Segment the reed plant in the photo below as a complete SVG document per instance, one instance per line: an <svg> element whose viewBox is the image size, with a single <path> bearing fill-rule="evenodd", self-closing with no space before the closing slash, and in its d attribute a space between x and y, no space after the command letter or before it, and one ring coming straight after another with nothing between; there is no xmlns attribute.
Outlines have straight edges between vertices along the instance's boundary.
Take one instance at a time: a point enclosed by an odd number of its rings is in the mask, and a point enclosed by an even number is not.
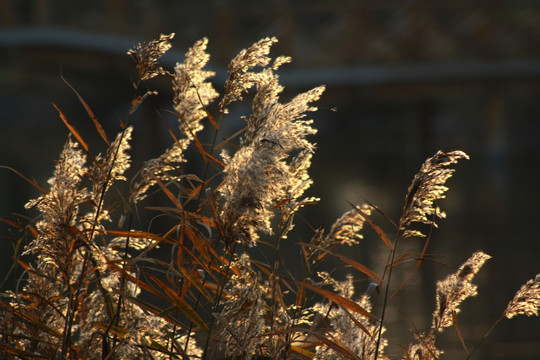
<svg viewBox="0 0 540 360"><path fill-rule="evenodd" d="M294 228L296 215L306 206L316 206L318 198L305 194L313 182L308 172L316 146L309 139L316 131L309 116L325 89L322 85L282 103L278 69L292 60L288 57L271 58L270 50L276 38L264 38L238 54L229 64L228 76L220 95L211 80L215 73L208 69L207 39L196 42L173 69L163 69L158 60L171 46L172 34L134 47L127 53L133 58L138 74L133 82L134 98L114 138L110 138L87 103L76 93L102 140L104 150L97 155L56 104L57 113L70 132L46 189L30 180L40 194L25 205L36 217L27 223L22 218L2 220L19 232L14 241L21 246L15 257L20 276L15 288L2 292L0 354L8 358L35 359L368 359L398 358L422 360L443 358L436 337L448 327L456 326L461 303L478 292L473 278L490 256L478 251L438 284L430 329L412 331L412 343L399 354L388 353L389 339L385 339L386 310L393 294L404 286L392 278L398 265L415 260L417 270L424 260L433 229L446 214L436 205L447 193L446 181L452 176L456 162L469 158L463 151L438 152L424 162L407 191L400 220L379 225L373 218L374 213L385 214L373 204L353 204L327 231L321 228L295 235L303 240L295 243L302 266L301 274L289 273L279 250ZM170 145L161 155L133 167L130 154L134 115L156 91L145 90L149 79L160 76L170 79L172 88L171 111L177 120L177 129L169 129ZM389 259L372 270L338 249L358 246L365 228L373 232L386 248ZM524 284L496 322L519 315L537 315L540 304L540 275ZM225 135L222 124L230 120L229 110L238 102L249 102L251 110L241 131ZM169 219L169 224L157 231L150 224L135 226L139 212L144 209ZM189 146L197 150L203 164L201 174L184 172ZM352 273L339 280L324 266L330 259L347 265ZM400 250L403 241L423 242L423 249L416 254ZM202 143L200 136L206 128L212 141ZM469 351L464 345L464 358L474 355L477 347ZM253 256L262 247L266 262ZM359 292L357 278L368 279Z"/></svg>

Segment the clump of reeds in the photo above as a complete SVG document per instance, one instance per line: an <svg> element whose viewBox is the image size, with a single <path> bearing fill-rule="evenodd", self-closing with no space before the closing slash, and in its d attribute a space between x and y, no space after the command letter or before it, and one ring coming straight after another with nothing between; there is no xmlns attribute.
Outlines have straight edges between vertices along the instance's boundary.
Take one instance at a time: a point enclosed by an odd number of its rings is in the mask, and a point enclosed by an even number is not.
<svg viewBox="0 0 540 360"><path fill-rule="evenodd" d="M372 211L381 211L372 205L354 205L326 232L320 228L298 246L306 272L296 277L281 269L280 244L293 229L295 215L303 206L315 204L318 198L304 195L313 182L308 173L315 147L308 137L316 132L307 114L318 109L313 105L325 91L322 85L282 103L278 68L292 60L288 57L270 58L270 51L277 38L265 38L239 53L229 64L229 76L220 97L210 80L214 73L206 69L209 58L206 39L196 42L172 71L161 68L158 60L171 46L174 33L129 50L138 70L132 105L112 142L85 101L79 96L104 143L104 153L97 156L58 108L59 116L71 131L46 190L36 185L43 193L26 205L38 213L36 220L24 226L4 218L29 238L18 262L23 270L16 289L3 292L0 349L2 355L21 358L117 359L284 359L291 358L326 359L386 359L385 315L394 268L407 257L398 255L398 242L415 238L427 238L416 266L420 265L430 239L418 225L436 226L435 220L445 216L436 203L448 189L445 184L454 171L451 166L469 157L462 151L438 152L424 163L409 189L393 242L371 218ZM130 117L154 91L140 92L142 82L157 76L169 76L174 94L170 104L178 123L178 133L171 131L171 145L160 155L142 164L131 178L126 173L131 166L130 149L133 128ZM436 345L437 334L454 324L461 302L478 292L472 280L489 255L477 252L451 275L437 284L436 303L431 326L426 332L415 331L415 340L404 352L404 359L438 359L443 352ZM358 246L364 227L370 227L388 248L389 262L380 265L383 275L338 252L341 247ZM540 304L539 276L522 286L501 317L511 318L518 314L537 315ZM222 121L227 121L229 108L251 90L254 94L240 139L234 134L217 144ZM174 225L157 231L134 228L132 218L144 205L173 219ZM356 293L353 273L344 280L335 279L322 265L329 256L348 264L355 273L371 279L366 293ZM206 165L203 174L187 174L182 171L187 147L195 146ZM213 142L203 146L197 136L205 127L214 132ZM264 246L269 259L267 263L253 259L253 249ZM156 190L167 197L170 205L151 203ZM157 246L168 249L169 259L154 256ZM118 182L129 182L129 193L122 193Z"/></svg>

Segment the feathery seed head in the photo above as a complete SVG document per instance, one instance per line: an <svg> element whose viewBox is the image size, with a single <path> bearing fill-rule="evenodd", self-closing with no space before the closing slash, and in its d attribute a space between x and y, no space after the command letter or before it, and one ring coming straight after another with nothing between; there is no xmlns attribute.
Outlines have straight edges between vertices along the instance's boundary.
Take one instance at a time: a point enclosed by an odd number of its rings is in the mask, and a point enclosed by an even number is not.
<svg viewBox="0 0 540 360"><path fill-rule="evenodd" d="M27 245L23 254L36 253L41 261L55 266L63 270L69 267L69 257L77 235L73 228L80 222L79 206L88 199L88 191L80 186L83 175L87 172L86 157L70 136L63 149L54 171L54 176L48 180L50 188L48 193L28 202L24 207L29 208L37 207L41 214L41 220L35 225L40 235Z"/></svg>
<svg viewBox="0 0 540 360"><path fill-rule="evenodd" d="M379 330L379 324L371 321L364 316L355 312L348 311L345 307L334 303L317 303L311 309L316 313L328 320L324 321L329 325L325 335L329 339L336 339L355 355L362 359L373 359L375 355L377 347L377 334ZM369 296L363 295L358 300L353 300L354 290L353 277L349 274L346 280L342 282L335 280L327 272L318 272L318 276L322 278L324 283L332 286L337 294L347 299L352 300L369 313L372 307ZM343 355L338 353L333 349L325 344L317 345L314 359L333 359L344 359ZM377 359L385 358L384 351L387 345L387 340L382 337L379 346ZM381 330L383 334L386 330L383 326ZM370 333L368 335L364 329Z"/></svg>
<svg viewBox="0 0 540 360"><path fill-rule="evenodd" d="M364 237L360 234L360 230L362 230L365 220L363 216L355 208L346 212L338 219L334 223L330 229L329 233L325 239L325 243L332 244L338 243L348 245L350 246L358 244L358 241ZM372 207L364 204L360 208L363 214L367 215L371 214Z"/></svg>
<svg viewBox="0 0 540 360"><path fill-rule="evenodd" d="M226 355L232 355L240 354L249 355L256 354L264 340L264 333L269 329L265 323L265 313L264 290L260 276L251 268L251 261L248 254L244 253L238 258L230 264L232 269L239 273L232 276L225 290L229 295L225 301L223 309L220 315L223 320L227 322L227 326L223 329L223 333Z"/></svg>
<svg viewBox="0 0 540 360"><path fill-rule="evenodd" d="M178 117L180 128L185 136L191 140L198 131L202 130L202 126L199 122L206 117L205 107L211 103L218 95L211 83L208 79L216 75L214 71L203 70L211 57L206 51L208 40L205 38L195 43L186 53L184 62L176 64L173 80L173 89L174 93L173 106Z"/></svg>
<svg viewBox="0 0 540 360"><path fill-rule="evenodd" d="M142 81L156 77L158 75L168 73L157 63L160 57L171 48L170 40L174 38L174 33L167 35L161 34L159 40L152 40L151 42L139 44L134 48L130 50L126 53L132 57L136 65L139 75L139 79Z"/></svg>
<svg viewBox="0 0 540 360"><path fill-rule="evenodd" d="M258 237L257 231L271 234L270 220L273 216L273 209L280 206L283 229L282 237L291 229L290 223L291 215L307 201L299 199L312 182L307 174L314 146L305 137L316 132L311 126L312 121L304 119L306 112L317 110L310 103L318 100L325 88L319 87L297 96L286 104L279 103L279 95L283 89L273 69L290 60L285 57L278 58L271 67L266 67L270 62L268 55L271 46L276 40L269 37L256 43L248 49L243 51L233 60L229 69L230 76L226 84L225 94L220 106L224 107L231 102L241 98L241 94L254 84L258 87L253 100L251 115L247 119L247 128L240 142L241 147L232 157L223 151L225 180L219 190L224 200L221 215L222 223L228 226L226 230L229 241L240 241L248 245L254 245ZM249 72L255 66L265 67L258 73ZM298 155L289 160L290 155L297 150ZM243 77L249 73L249 80Z"/></svg>
<svg viewBox="0 0 540 360"><path fill-rule="evenodd" d="M147 161L144 166L139 172L137 181L132 184L131 202L135 203L144 199L149 188L155 185L158 180L164 180L171 181L179 179L178 174L173 174L178 164L185 161L183 155L185 151L195 138L196 134L203 129L201 122L207 115L205 108L218 96L209 79L215 75L214 71L203 70L211 57L205 52L209 41L205 38L196 42L185 54L184 62L176 64L173 75L172 84L174 94L173 107L177 116L182 137L157 158Z"/></svg>
<svg viewBox="0 0 540 360"><path fill-rule="evenodd" d="M270 51L271 46L278 41L275 37L268 37L260 40L247 49L242 50L229 64L228 68L229 76L225 84L225 94L219 105L220 112L224 113L228 112L227 107L230 103L242 99L242 93L245 92L254 85L259 78L259 73L250 72L255 66L264 67L268 65L271 60L268 55ZM285 62L280 60L281 63Z"/></svg>
<svg viewBox="0 0 540 360"><path fill-rule="evenodd" d="M452 318L452 314L460 311L459 307L462 301L469 297L477 295L477 286L472 283L472 279L487 260L492 257L482 252L475 252L455 273L448 276L442 281L437 282L436 309L433 314L432 326L432 330L437 331L441 331L446 327L451 326L453 322Z"/></svg>
<svg viewBox="0 0 540 360"><path fill-rule="evenodd" d="M407 351L408 355L408 359L413 360L428 360L439 359L440 355L444 353L435 346L435 334L431 332L427 334L421 333L415 334L416 343L410 345Z"/></svg>
<svg viewBox="0 0 540 360"><path fill-rule="evenodd" d="M99 203L99 198L103 195L103 191L108 189L115 181L126 181L124 174L131 165L131 158L129 153L131 136L134 127L130 126L123 131L119 133L114 141L110 145L105 156L98 155L89 170L91 179L94 186L93 191L92 198L96 204Z"/></svg>
<svg viewBox="0 0 540 360"><path fill-rule="evenodd" d="M444 184L452 175L455 169L447 168L448 166L456 163L461 159L469 159L468 155L461 151L444 152L438 151L435 155L424 162L409 188L405 201L402 216L399 223L399 228L403 233L403 237L421 237L425 236L421 231L410 229L409 226L413 223L421 223L437 225L434 218L445 218L446 214L437 207L434 206L434 202L445 197L445 193L448 189Z"/></svg>
<svg viewBox="0 0 540 360"><path fill-rule="evenodd" d="M540 273L535 278L528 281L521 287L507 307L504 313L504 316L510 319L517 315L538 316L538 312L540 308Z"/></svg>

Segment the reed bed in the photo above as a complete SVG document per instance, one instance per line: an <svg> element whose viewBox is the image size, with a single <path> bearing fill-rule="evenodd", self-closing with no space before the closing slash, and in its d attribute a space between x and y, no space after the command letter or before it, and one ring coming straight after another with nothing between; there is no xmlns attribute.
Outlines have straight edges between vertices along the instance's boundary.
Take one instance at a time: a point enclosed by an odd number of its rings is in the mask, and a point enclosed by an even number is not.
<svg viewBox="0 0 540 360"><path fill-rule="evenodd" d="M386 310L393 294L407 284L398 284L393 276L401 263L415 261L415 272L426 258L427 246L439 221L447 215L437 206L448 190L446 184L458 162L469 158L463 151L438 152L424 162L407 191L400 220L377 224L372 215L384 212L373 204L355 204L327 230L321 228L294 236L304 239L295 243L303 269L301 275L287 272L280 253L281 243L290 241L297 215L306 206L317 206L318 198L306 194L313 182L308 172L316 146L309 138L317 131L308 115L317 110L316 103L326 90L322 85L282 103L278 69L291 61L290 57L269 55L276 38L261 39L232 59L228 68L229 76L219 93L211 81L215 73L208 69L207 38L196 42L173 69L163 69L158 60L171 47L172 33L129 50L138 74L133 84L133 101L115 136L106 133L88 104L77 94L102 140L103 151L92 149L58 106L54 105L70 133L46 188L30 181L41 194L25 205L35 220L1 219L20 234L13 240L20 245L15 264L20 275L16 288L2 292L0 354L7 358L38 359L404 359L424 360L444 358L444 351L437 346L437 336L451 326L456 328L461 303L478 292L473 279L490 256L478 251L437 284L431 327L411 331L411 344L397 354L389 353L386 333ZM177 129L169 129L170 145L160 156L134 166L131 159L132 117L156 91L146 89L149 80L159 76L171 80L171 109L177 120ZM494 324L517 315L537 316L540 305L540 274L522 286ZM358 246L366 230L375 234L388 253L388 260L373 270L337 250ZM222 135L220 131L230 116L229 109L239 102L249 102L251 110L240 133ZM141 208L168 218L171 225L156 232L151 226L134 226ZM185 173L186 152L190 147L196 149L203 164L201 174ZM351 274L339 280L325 266L329 259L347 264ZM399 249L410 240L425 244L421 252L411 253ZM464 342L463 358L472 357L480 343L469 351ZM262 248L268 261L256 259L253 254ZM205 130L213 141L204 144L199 137ZM367 279L358 286L357 278ZM159 195L166 203L154 200Z"/></svg>

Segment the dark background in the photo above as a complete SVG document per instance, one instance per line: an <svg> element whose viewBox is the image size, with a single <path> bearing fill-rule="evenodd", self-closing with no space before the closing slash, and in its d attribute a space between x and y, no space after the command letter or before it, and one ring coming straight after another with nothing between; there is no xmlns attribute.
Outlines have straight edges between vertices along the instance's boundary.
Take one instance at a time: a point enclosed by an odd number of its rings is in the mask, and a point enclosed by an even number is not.
<svg viewBox="0 0 540 360"><path fill-rule="evenodd" d="M90 105L110 135L117 132L133 94L134 67L126 51L138 42L151 40L163 33L176 32L172 51L162 60L171 69L193 42L207 35L218 92L226 76L226 64L238 51L267 35L280 38L272 53L292 56L293 63L282 68L281 77L286 89L284 99L323 83L328 87L314 116L319 133L313 137L318 146L311 173L315 183L310 193L322 197L321 204L303 214L313 226L329 226L348 206L346 200L360 204L364 196L397 221L408 185L424 160L439 150L464 150L472 159L459 163L446 200L440 204L449 217L440 221L427 253L444 264L459 266L477 249L494 256L478 274L479 296L464 303L459 319L466 344L472 348L495 321L521 285L540 271L538 223L540 132L540 4L536 1L292 1L129 1L125 0L91 1L45 1L3 0L0 5L0 165L9 166L45 185L68 133L51 104L55 102L95 149L101 144L76 96L61 79L61 72ZM434 285L453 269L427 262L399 298L392 302L388 317L393 354L401 353L396 343L409 343L411 321L420 329L427 328L434 305ZM479 359L540 359L540 319L520 317L500 322L475 357ZM161 93L135 115L134 157L142 160L157 156L170 141L160 121L170 109L170 84L160 79L149 84ZM0 216L13 218L12 212L24 213L23 204L37 195L37 191L9 170L0 169ZM381 273L387 256L377 239L368 232L361 246L352 250L362 262ZM465 358L454 330L449 328L440 343L448 359ZM0 273L7 272L12 253L9 237L1 237ZM225 130L241 127L241 121L234 111L225 123ZM403 245L403 250L418 251L423 244L412 241ZM379 222L391 233L393 228L380 217ZM0 234L8 236L7 226L2 225ZM292 241L303 240L301 235L290 236Z"/></svg>

